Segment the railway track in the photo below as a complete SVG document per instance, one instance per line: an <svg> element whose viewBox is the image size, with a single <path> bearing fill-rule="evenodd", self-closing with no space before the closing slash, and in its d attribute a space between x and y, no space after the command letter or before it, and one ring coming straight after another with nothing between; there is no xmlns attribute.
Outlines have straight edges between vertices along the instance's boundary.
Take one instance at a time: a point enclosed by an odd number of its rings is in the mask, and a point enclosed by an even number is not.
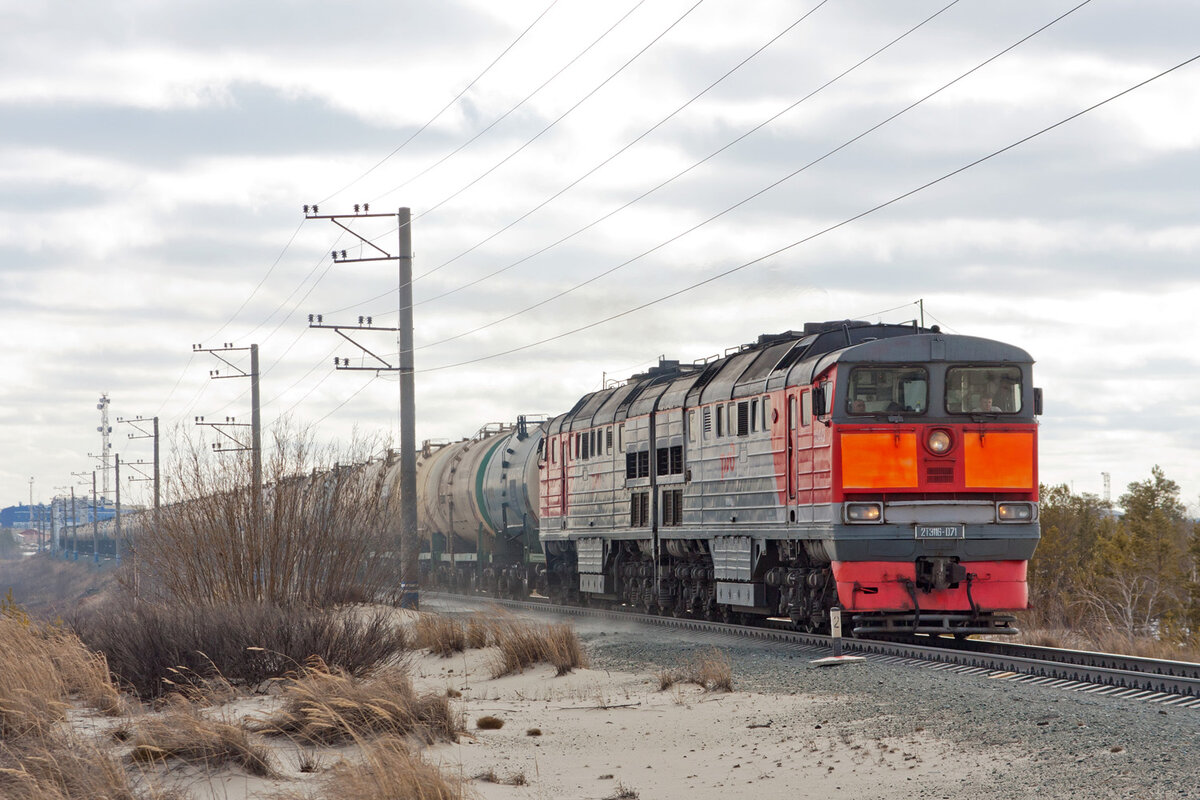
<svg viewBox="0 0 1200 800"><path fill-rule="evenodd" d="M1003 642L931 638L926 642L867 639L842 639L843 653L866 656L871 661L907 664L1040 685L1107 696L1136 699L1171 707L1200 709L1200 664L1053 648ZM782 620L779 625L742 626L684 618L665 617L609 608L585 608L555 605L543 600L499 600L490 597L426 593L428 597L458 600L561 615L615 620L694 631L698 633L774 642L787 647L809 650L813 656L827 655L833 646L832 636L793 631Z"/></svg>

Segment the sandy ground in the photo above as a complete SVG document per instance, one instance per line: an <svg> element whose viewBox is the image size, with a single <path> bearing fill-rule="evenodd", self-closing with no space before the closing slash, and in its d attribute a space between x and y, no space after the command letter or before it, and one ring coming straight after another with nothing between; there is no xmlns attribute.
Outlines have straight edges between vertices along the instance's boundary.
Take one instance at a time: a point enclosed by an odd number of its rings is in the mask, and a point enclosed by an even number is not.
<svg viewBox="0 0 1200 800"><path fill-rule="evenodd" d="M445 770L469 778L482 798L613 798L629 792L655 799L723 797L734 791L765 799L868 793L874 798L913 797L918 787L927 791L959 786L964 777L994 766L998 757L1011 762L1017 753L983 752L968 754L917 729L907 736L880 738L831 727L822 712L830 698L721 692L707 693L692 684L659 691L657 676L579 670L562 678L541 666L518 675L489 680L486 652L453 659L424 658L416 664L415 678L425 686L461 690L470 734L458 743L432 747L427 755ZM474 721L486 714L505 720L500 730L478 730ZM525 783L514 786L475 778L492 774L501 782ZM835 669L866 669L860 664Z"/></svg>
<svg viewBox="0 0 1200 800"><path fill-rule="evenodd" d="M491 679L493 650L470 650L447 659L418 653L407 662L417 690L450 694L468 732L456 743L429 747L425 758L466 781L468 794L487 800L518 798L598 800L636 797L652 800L740 797L793 798L866 795L875 798L956 797L987 792L987 776L999 767L1012 770L1030 756L1012 745L958 744L940 740L914 722L884 726L902 735L879 736L871 719L830 723L838 698L825 695L706 692L695 685L677 685L660 692L657 673L638 674L582 669L557 677L551 667L540 665L520 674ZM305 757L326 769L342 759L358 759L354 747L313 749L267 739L280 778L257 778L235 769L208 771L199 766L174 764L147 772L146 780L186 789L194 798L228 800L269 797L295 789L316 789L323 770L301 771ZM227 721L269 714L279 702L274 696L246 697L206 712ZM104 733L123 721L86 715L73 718L75 729L112 741ZM477 719L493 715L505 723L499 730L479 730ZM794 660L779 667L797 672L819 668ZM870 665L855 664L825 669L870 670Z"/></svg>

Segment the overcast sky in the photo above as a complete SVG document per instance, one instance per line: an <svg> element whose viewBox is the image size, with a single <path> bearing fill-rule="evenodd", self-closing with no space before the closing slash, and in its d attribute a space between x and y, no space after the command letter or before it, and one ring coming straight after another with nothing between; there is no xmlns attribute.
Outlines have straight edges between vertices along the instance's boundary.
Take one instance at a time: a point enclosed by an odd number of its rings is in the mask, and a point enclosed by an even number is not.
<svg viewBox="0 0 1200 800"><path fill-rule="evenodd" d="M1160 463L1196 512L1200 486L1200 68L1197 61L930 187L901 197L1199 55L1200 5L1173 0L1011 0L827 0L526 0L189 2L0 2L0 312L0 506L36 500L49 500L100 452L98 396L112 396L113 448L125 460L150 459L149 443L129 440L115 417L161 416L163 432L194 433L193 417L250 419L248 381L208 379L219 363L191 346L260 345L264 424L286 415L343 442L353 431L396 433L397 382L365 372L333 372L332 357L360 357L331 331L307 329L307 314L395 325L397 277L393 263L332 264L329 250L361 248L327 221L303 221L302 204L319 203L322 212L413 209L419 439L454 439L521 413L559 414L608 377L624 378L665 356L689 362L814 319L913 320L923 298L927 325L1010 342L1031 352L1046 399L1040 442L1041 480L1099 494L1108 471L1114 498ZM395 223L385 219L359 228L394 254ZM363 335L376 353L395 353L388 333ZM665 300L573 334L566 333L671 295Z"/></svg>

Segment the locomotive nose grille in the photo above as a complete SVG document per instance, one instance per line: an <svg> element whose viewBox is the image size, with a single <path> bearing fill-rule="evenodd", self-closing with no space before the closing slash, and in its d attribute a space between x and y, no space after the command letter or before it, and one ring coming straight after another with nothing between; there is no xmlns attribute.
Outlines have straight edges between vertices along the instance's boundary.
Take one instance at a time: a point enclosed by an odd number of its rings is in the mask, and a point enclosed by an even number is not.
<svg viewBox="0 0 1200 800"><path fill-rule="evenodd" d="M954 470L953 466L928 466L926 469L926 483L953 483L954 479Z"/></svg>

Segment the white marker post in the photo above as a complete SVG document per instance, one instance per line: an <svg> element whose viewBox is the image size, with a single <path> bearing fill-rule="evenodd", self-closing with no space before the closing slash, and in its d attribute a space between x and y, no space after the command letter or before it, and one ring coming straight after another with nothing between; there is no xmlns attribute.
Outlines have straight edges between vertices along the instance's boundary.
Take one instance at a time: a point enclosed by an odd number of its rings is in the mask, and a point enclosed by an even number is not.
<svg viewBox="0 0 1200 800"><path fill-rule="evenodd" d="M841 607L835 606L830 610L831 628L831 632L833 640L833 654L836 659L842 657L842 626Z"/></svg>
<svg viewBox="0 0 1200 800"><path fill-rule="evenodd" d="M833 651L833 656L815 660L809 663L815 666L830 666L849 663L858 663L866 661L864 656L848 656L842 654L842 608L834 606L830 611L831 635Z"/></svg>

